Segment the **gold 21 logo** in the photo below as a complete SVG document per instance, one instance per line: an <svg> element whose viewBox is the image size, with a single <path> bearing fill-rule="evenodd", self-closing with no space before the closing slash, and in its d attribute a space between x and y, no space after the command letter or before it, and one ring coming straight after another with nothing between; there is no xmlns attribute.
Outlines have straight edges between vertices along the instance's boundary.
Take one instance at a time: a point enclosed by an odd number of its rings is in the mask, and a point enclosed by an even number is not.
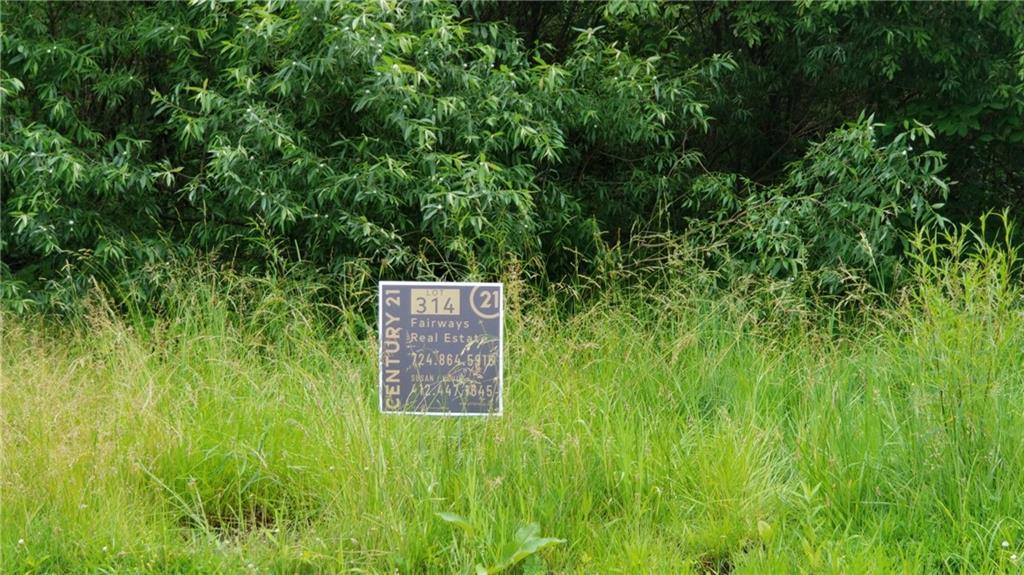
<svg viewBox="0 0 1024 575"><path fill-rule="evenodd" d="M481 319L493 319L499 317L501 310L501 299L499 287L485 286L474 286L470 292L469 303L474 313Z"/></svg>

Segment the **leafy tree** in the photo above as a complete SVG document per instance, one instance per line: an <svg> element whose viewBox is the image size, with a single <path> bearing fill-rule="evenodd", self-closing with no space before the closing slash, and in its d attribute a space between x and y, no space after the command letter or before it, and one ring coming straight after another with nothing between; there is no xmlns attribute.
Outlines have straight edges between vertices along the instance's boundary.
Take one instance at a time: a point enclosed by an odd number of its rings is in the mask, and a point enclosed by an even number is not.
<svg viewBox="0 0 1024 575"><path fill-rule="evenodd" d="M575 28L605 25L604 36L632 53L692 61L727 53L735 63L735 70L721 79L723 89L715 92L707 112L716 119L713 130L688 142L703 151L704 163L711 171L737 173L766 185L784 176L786 164L802 156L811 142L823 140L829 132L865 111L890 127L914 120L931 125L938 136L934 144L949 157L948 177L960 183L951 190L952 215L969 220L997 205L1024 208L1024 184L1020 158L1024 157L1024 4L1017 2L920 3L910 2L734 2L658 4L654 2L564 3L525 6L512 3L473 3L484 17L504 18L539 46L548 46L558 58L567 58Z"/></svg>
<svg viewBox="0 0 1024 575"><path fill-rule="evenodd" d="M641 228L672 232L713 229L742 215L745 224L729 231L729 246L746 270L777 274L863 267L878 284L888 285L900 251L899 234L916 225L935 225L947 186L939 171L962 183L948 189L955 215L1013 203L1021 188L1024 37L1020 5L826 3L764 4L415 2L329 3L272 1L265 3L1 3L0 49L0 184L3 192L0 210L0 296L9 301L43 300L98 280L114 286L125 297L150 298L162 262L190 253L213 253L249 270L300 260L339 278L492 275L522 263L535 278L559 278L590 269L604 249ZM864 112L876 119L843 125Z"/></svg>
<svg viewBox="0 0 1024 575"><path fill-rule="evenodd" d="M54 278L66 265L131 268L163 258L174 241L256 264L281 251L340 273L352 260L391 274L441 274L451 268L497 270L508 256L523 259L590 239L582 232L595 217L605 226L647 214L654 190L648 175L694 154L673 152L670 144L694 129L707 130L708 118L698 93L705 78L728 62L718 59L691 66L684 75L658 77L658 58L636 59L589 30L582 33L566 66L533 61L509 27L495 23L464 21L454 5L440 2L384 4L271 3L267 5L76 5L67 9L46 4L10 5L17 30L4 29L4 172L4 269L21 279ZM582 173L604 158L629 153L616 172L642 186L635 195L623 194Z"/></svg>
<svg viewBox="0 0 1024 575"><path fill-rule="evenodd" d="M764 186L731 174L711 174L697 182L692 200L703 212L715 214L707 232L726 239L745 271L791 279L812 271L819 288L828 293L839 292L850 277L867 279L881 287L892 286L906 238L917 229L943 226L947 221L937 212L948 193L948 184L938 177L945 164L942 152L914 150L914 145L927 145L935 135L922 124L911 125L887 142L878 141L884 125L864 117L832 133L822 142L811 145L804 158L788 166L785 178L773 186Z"/></svg>

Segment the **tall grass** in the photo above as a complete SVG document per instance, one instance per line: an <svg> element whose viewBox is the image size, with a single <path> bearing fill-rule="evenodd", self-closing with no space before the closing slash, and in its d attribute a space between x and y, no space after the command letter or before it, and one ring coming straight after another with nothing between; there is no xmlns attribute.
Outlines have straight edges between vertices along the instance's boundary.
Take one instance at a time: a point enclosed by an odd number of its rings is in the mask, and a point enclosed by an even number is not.
<svg viewBox="0 0 1024 575"><path fill-rule="evenodd" d="M940 238L918 238L915 283L898 298L852 322L831 322L826 312L796 312L775 289L741 295L671 281L652 292L620 290L568 317L515 282L508 286L505 417L462 420L378 415L374 340L347 307L328 305L305 284L200 271L177 287L161 319L123 318L97 298L84 320L67 324L4 316L2 361L2 567L8 573L301 573L334 572L466 573L501 561L522 525L538 523L541 535L565 539L511 568L528 573L884 573L1020 573L1024 550L1024 308L1013 247L976 241L962 232Z"/></svg>

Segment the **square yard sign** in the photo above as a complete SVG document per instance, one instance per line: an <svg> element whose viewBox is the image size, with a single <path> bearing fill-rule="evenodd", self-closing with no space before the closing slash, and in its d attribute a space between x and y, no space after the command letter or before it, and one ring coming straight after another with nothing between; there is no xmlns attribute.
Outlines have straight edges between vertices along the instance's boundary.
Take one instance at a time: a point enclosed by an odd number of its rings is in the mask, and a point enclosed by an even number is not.
<svg viewBox="0 0 1024 575"><path fill-rule="evenodd" d="M380 408L383 413L457 416L502 415L503 353L503 286L499 283L385 282L379 282L379 384Z"/></svg>

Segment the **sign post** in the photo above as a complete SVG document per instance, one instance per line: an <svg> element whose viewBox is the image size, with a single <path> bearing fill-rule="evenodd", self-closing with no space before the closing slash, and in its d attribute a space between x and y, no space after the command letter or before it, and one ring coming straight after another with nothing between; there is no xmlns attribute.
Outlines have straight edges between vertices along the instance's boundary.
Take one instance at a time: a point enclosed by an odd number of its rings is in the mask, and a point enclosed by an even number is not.
<svg viewBox="0 0 1024 575"><path fill-rule="evenodd" d="M503 352L503 285L497 283L422 282L379 282L379 386L381 413L453 416L502 415Z"/></svg>

